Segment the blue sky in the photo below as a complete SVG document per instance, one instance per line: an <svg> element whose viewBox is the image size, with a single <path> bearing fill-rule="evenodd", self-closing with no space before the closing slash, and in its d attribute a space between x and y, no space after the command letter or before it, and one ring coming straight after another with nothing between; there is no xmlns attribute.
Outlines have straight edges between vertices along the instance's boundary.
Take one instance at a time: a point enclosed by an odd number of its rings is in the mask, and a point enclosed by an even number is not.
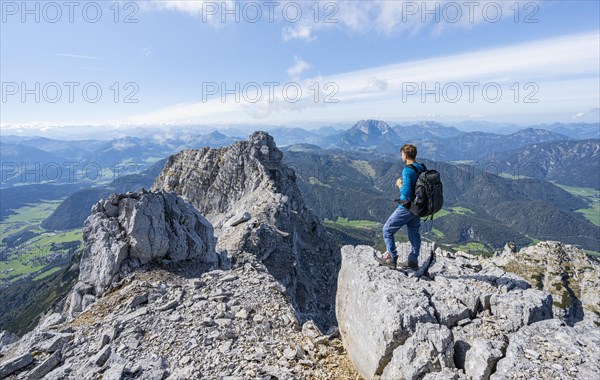
<svg viewBox="0 0 600 380"><path fill-rule="evenodd" d="M431 1L425 6L434 13L426 14L422 1L237 2L183 1L75 2L71 9L58 1L58 8L43 2L2 1L0 72L2 84L1 123L3 132L11 128L71 125L101 125L248 124L315 125L378 118L388 121L434 120L444 122L475 120L530 124L558 122L591 122L599 120L600 66L599 1L487 1L465 2ZM298 8L303 12L299 20L294 19ZM234 11L226 14L223 4ZM234 93L237 83L239 102ZM429 88L429 96L420 93Z"/></svg>

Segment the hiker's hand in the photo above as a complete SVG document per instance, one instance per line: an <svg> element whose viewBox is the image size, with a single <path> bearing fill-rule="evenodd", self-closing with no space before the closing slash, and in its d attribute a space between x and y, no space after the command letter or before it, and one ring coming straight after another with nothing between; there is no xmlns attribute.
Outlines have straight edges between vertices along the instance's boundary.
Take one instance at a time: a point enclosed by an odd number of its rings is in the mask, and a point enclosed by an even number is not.
<svg viewBox="0 0 600 380"><path fill-rule="evenodd" d="M402 186L402 178L398 178L396 182L396 184L400 189Z"/></svg>

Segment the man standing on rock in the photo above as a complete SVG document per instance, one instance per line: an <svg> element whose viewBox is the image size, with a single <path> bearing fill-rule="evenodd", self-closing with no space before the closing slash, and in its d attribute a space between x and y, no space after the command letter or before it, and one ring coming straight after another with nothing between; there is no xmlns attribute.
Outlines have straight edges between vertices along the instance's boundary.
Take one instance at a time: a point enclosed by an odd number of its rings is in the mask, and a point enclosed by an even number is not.
<svg viewBox="0 0 600 380"><path fill-rule="evenodd" d="M418 269L418 258L420 251L421 239L419 230L420 226L420 216L413 214L410 210L410 202L413 200L418 174L414 167L420 172L425 170L425 166L415 162L417 151L416 145L406 144L401 148L402 161L407 165L402 172L402 177L397 180L396 184L400 189L400 204L387 220L382 230L383 236L387 249L383 257L378 259L380 264L394 269L398 266L403 268ZM406 225L409 239L411 243L412 248L407 261L399 263L397 263L398 255L395 244L394 235L403 225Z"/></svg>

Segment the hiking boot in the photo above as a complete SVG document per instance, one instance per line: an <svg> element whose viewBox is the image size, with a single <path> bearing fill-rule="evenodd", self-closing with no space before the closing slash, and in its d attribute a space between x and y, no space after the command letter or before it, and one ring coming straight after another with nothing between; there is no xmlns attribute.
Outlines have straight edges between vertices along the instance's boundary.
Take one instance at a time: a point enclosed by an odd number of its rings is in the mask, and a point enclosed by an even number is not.
<svg viewBox="0 0 600 380"><path fill-rule="evenodd" d="M386 266L392 269L396 269L396 265L397 259L392 258L391 254L390 253L386 251L386 252L383 257L379 258L377 258L378 263L383 266Z"/></svg>
<svg viewBox="0 0 600 380"><path fill-rule="evenodd" d="M418 262L409 260L407 261L401 262L397 264L398 267L404 269L408 269L417 270L419 269L419 265Z"/></svg>

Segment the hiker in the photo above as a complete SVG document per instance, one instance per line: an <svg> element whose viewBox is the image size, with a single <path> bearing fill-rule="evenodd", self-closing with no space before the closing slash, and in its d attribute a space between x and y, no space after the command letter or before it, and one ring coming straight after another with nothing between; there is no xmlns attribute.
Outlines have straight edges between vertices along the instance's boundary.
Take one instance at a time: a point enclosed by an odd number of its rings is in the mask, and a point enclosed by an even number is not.
<svg viewBox="0 0 600 380"><path fill-rule="evenodd" d="M420 251L421 239L419 231L421 221L419 216L414 214L410 210L410 203L414 197L415 187L419 174L409 165L414 165L420 172L426 169L424 165L416 162L417 150L416 146L409 144L405 144L401 149L402 161L407 165L402 172L402 177L397 180L396 184L400 189L400 204L387 220L382 230L383 236L387 249L387 251L382 258L378 259L380 264L395 269L398 267L414 269L418 269L418 258ZM394 235L403 225L406 225L409 239L411 243L412 248L407 261L398 263L398 254L395 244Z"/></svg>

